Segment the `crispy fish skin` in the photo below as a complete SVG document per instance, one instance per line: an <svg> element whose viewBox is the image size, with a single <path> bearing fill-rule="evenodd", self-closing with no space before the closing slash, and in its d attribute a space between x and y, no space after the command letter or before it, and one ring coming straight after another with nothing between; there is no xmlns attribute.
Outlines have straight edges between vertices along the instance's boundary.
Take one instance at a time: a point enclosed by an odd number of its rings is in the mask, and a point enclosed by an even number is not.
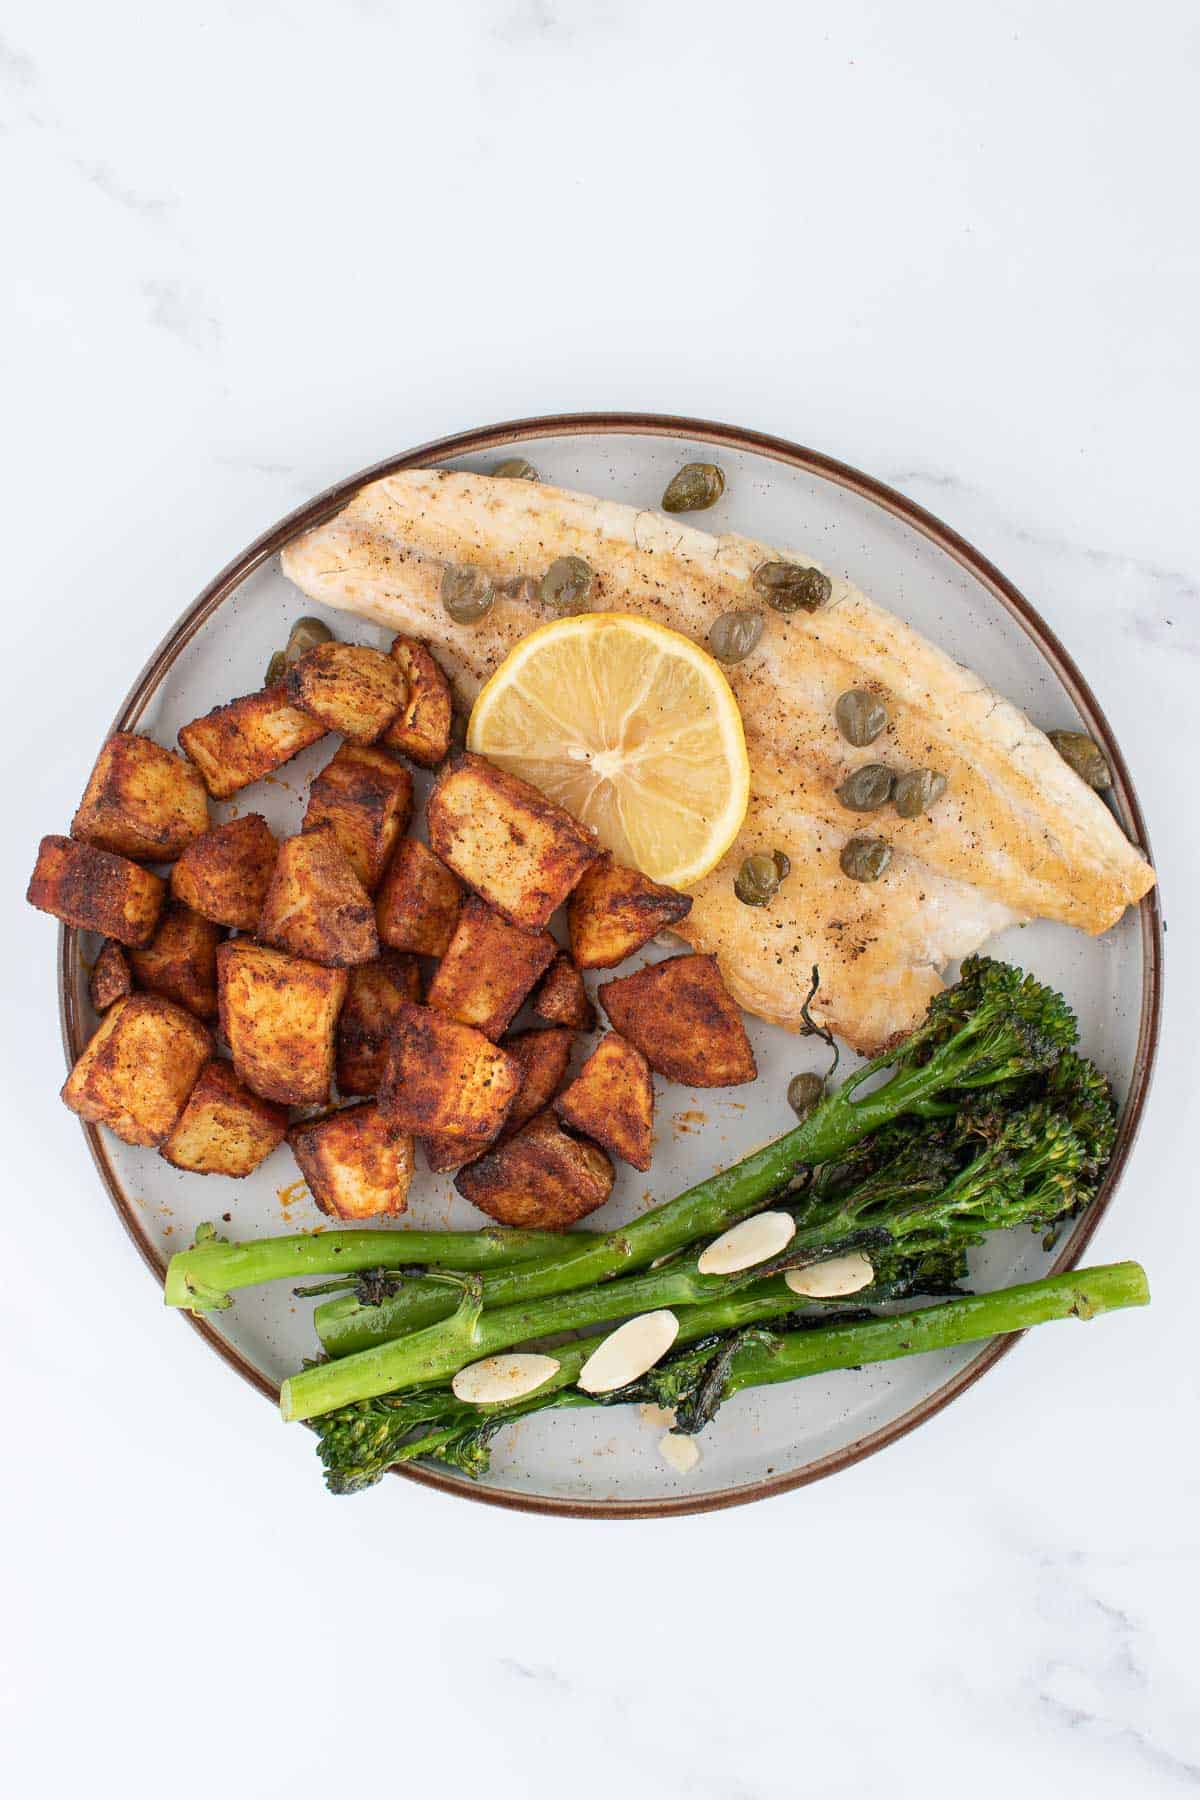
<svg viewBox="0 0 1200 1800"><path fill-rule="evenodd" d="M744 718L756 802L803 822L794 841L772 839L793 861L816 841L833 866L810 883L811 916L792 925L826 941L825 923L863 904L836 866L836 849L863 821L843 809L834 791L845 774L865 761L939 769L948 779L947 793L929 815L908 821L888 812L884 829L896 853L887 922L892 957L907 934L920 941L929 962L889 971L893 1008L885 1038L913 1023L916 990L937 991L936 974L985 916L988 932L1016 919L1043 916L1098 934L1153 885L1155 875L1101 802L1018 709L848 582L832 575L831 602L814 614L766 614L767 628L756 651L728 672ZM752 572L764 560L813 560L731 534L718 537L657 513L536 484L428 469L405 471L365 487L335 520L301 537L283 552L284 570L307 594L425 639L467 703L515 643L548 616L535 600L504 591L480 624L456 627L439 603L443 562L477 563L501 583L540 574L557 555L581 554L595 570L592 606L649 616L703 643L716 616L734 606L762 604L751 587ZM718 870L695 890L697 903L681 934L698 947L719 948L723 972L735 993L761 984L756 930L719 903ZM882 1007L865 995L864 951L848 962L827 948L820 964L836 1010L824 1016L854 1042L870 1045ZM843 742L832 716L837 694L857 685L886 690L892 722L868 753ZM937 896L937 931L896 911L920 892L924 870ZM791 997L775 987L769 1017L796 1024L808 969Z"/></svg>

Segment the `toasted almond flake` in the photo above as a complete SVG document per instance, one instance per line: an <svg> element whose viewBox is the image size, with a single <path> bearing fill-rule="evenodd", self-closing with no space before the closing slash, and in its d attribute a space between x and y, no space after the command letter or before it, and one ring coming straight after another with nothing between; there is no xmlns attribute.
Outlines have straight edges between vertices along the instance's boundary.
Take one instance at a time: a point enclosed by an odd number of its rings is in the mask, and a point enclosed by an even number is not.
<svg viewBox="0 0 1200 1800"><path fill-rule="evenodd" d="M868 1257L861 1252L854 1252L785 1273L785 1283L796 1294L811 1298L831 1298L853 1293L869 1285L874 1277L873 1267Z"/></svg>
<svg viewBox="0 0 1200 1800"><path fill-rule="evenodd" d="M504 1352L485 1358L458 1371L451 1382L452 1391L458 1399L476 1405L500 1404L517 1400L537 1390L559 1370L561 1364L554 1357L528 1352Z"/></svg>
<svg viewBox="0 0 1200 1800"><path fill-rule="evenodd" d="M701 1275L721 1275L735 1273L767 1260L784 1250L795 1234L795 1222L791 1215L780 1211L767 1211L747 1219L732 1227L705 1248L698 1260L697 1269Z"/></svg>
<svg viewBox="0 0 1200 1800"><path fill-rule="evenodd" d="M646 1425L659 1430L668 1429L674 1425L676 1416L674 1408L660 1406L653 1403L644 1403L639 1408L639 1416Z"/></svg>
<svg viewBox="0 0 1200 1800"><path fill-rule="evenodd" d="M589 1393L610 1392L628 1385L656 1364L673 1344L679 1328L674 1312L664 1309L631 1318L606 1336L584 1364L578 1376L578 1386Z"/></svg>
<svg viewBox="0 0 1200 1800"><path fill-rule="evenodd" d="M693 1470L700 1461L700 1450L693 1437L675 1432L668 1432L660 1440L658 1448L665 1461L679 1474L686 1474Z"/></svg>

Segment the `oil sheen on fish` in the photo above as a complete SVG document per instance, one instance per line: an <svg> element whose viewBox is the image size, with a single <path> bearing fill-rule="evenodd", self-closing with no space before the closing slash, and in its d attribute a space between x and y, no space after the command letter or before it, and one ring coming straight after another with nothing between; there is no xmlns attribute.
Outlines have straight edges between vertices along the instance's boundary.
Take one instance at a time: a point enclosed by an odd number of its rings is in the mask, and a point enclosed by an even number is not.
<svg viewBox="0 0 1200 1800"><path fill-rule="evenodd" d="M715 951L732 992L749 1011L795 1029L814 963L822 973L816 1013L857 1049L870 1052L915 1023L947 965L1011 922L1043 916L1099 934L1154 885L1153 872L1108 811L1018 708L845 580L831 574L831 600L816 613L779 614L763 607L750 582L761 561L788 560L818 567L809 556L729 534L716 536L651 511L537 484L448 471L413 470L372 482L333 520L298 539L283 552L283 569L309 596L426 640L442 662L466 705L519 638L550 615L531 586L556 556L581 555L595 571L591 607L648 616L705 644L713 620L732 607L756 606L767 626L751 656L727 671L742 712L752 772L752 804L738 841L720 865L696 887L685 935L696 947ZM947 777L947 792L924 817L848 814L834 791L845 775L866 761L936 769ZM476 625L455 625L440 604L441 570L447 562L477 565L502 588L492 609ZM869 751L845 743L833 721L836 697L853 686L884 694L891 723ZM733 896L732 875L750 850L785 850L793 869L768 908L747 908ZM878 829L893 847L892 865L877 882L860 884L842 874L837 856L847 837Z"/></svg>

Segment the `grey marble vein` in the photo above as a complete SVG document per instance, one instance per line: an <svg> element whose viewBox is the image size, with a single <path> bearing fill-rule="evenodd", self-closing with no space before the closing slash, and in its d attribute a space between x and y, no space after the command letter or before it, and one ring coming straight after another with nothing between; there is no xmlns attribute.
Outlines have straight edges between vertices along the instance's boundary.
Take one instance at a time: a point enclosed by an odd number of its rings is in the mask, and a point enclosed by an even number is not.
<svg viewBox="0 0 1200 1800"><path fill-rule="evenodd" d="M1200 655L1200 576L1184 568L1120 550L1110 550L1084 544L1059 532L1015 521L997 514L982 490L950 473L919 467L911 467L887 473L883 478L903 492L931 490L960 495L991 517L994 527L1008 539L1048 555L1078 562L1120 586L1120 592L1135 584L1146 590L1134 604L1117 596L1121 620L1127 632L1149 648L1190 655Z"/></svg>
<svg viewBox="0 0 1200 1800"><path fill-rule="evenodd" d="M110 166L102 162L74 158L73 165L84 181L105 198L152 223L163 223L177 206L176 196L149 193L124 183Z"/></svg>
<svg viewBox="0 0 1200 1800"><path fill-rule="evenodd" d="M222 326L196 287L174 279L142 281L140 290L148 303L150 323L168 333L192 349L206 353L216 350L222 341Z"/></svg>

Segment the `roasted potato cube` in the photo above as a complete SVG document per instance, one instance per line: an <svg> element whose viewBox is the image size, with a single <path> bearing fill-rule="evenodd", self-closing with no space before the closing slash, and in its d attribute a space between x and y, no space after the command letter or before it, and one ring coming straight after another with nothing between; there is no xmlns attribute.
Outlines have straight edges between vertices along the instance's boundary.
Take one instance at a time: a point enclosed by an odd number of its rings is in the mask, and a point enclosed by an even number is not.
<svg viewBox="0 0 1200 1800"><path fill-rule="evenodd" d="M230 1049L237 1074L259 1096L282 1104L317 1105L328 1102L333 1071L335 1028L348 981L346 970L329 968L240 938L220 945L217 952L218 995L221 1032Z"/></svg>
<svg viewBox="0 0 1200 1800"><path fill-rule="evenodd" d="M207 794L202 779L190 762L146 737L128 732L117 732L103 745L72 823L70 835L100 848L142 861L166 862L175 858L209 827Z"/></svg>
<svg viewBox="0 0 1200 1800"><path fill-rule="evenodd" d="M531 933L512 925L472 895L462 907L453 937L429 985L427 1004L496 1040L514 1017L526 995L556 955L556 944L548 932Z"/></svg>
<svg viewBox="0 0 1200 1800"><path fill-rule="evenodd" d="M391 645L391 655L400 668L407 684L407 698L400 711L385 731L380 741L387 749L400 752L422 767L433 768L443 761L449 750L452 710L451 693L445 676L426 646L414 639L397 636Z"/></svg>
<svg viewBox="0 0 1200 1800"><path fill-rule="evenodd" d="M147 944L154 934L168 888L159 876L126 858L72 838L52 835L43 837L25 898L31 905L75 927L96 932L129 947Z"/></svg>
<svg viewBox="0 0 1200 1800"><path fill-rule="evenodd" d="M402 1002L390 1037L389 1057L379 1098L393 1128L399 1132L479 1138L493 1136L505 1120L521 1079L515 1060L472 1027L464 1026L433 1009Z"/></svg>
<svg viewBox="0 0 1200 1800"><path fill-rule="evenodd" d="M137 986L176 1002L203 1020L217 1016L216 951L222 935L221 928L175 900L165 908L157 931L149 946L129 951L129 960Z"/></svg>
<svg viewBox="0 0 1200 1800"><path fill-rule="evenodd" d="M158 1145L166 1138L178 1119L203 1066L213 1053L212 1035L189 1012L156 995L135 994L118 1001L108 1010L61 1091L65 1104L86 1122L105 1124L116 1136L131 1144Z"/></svg>
<svg viewBox="0 0 1200 1800"><path fill-rule="evenodd" d="M278 844L262 815L250 813L215 828L189 846L172 868L170 882L173 895L194 911L215 922L242 931L254 931L260 914L278 852Z"/></svg>
<svg viewBox="0 0 1200 1800"><path fill-rule="evenodd" d="M346 1221L404 1213L413 1172L413 1139L394 1131L377 1103L369 1100L335 1112L321 1119L293 1126L287 1138L317 1206L326 1214Z"/></svg>
<svg viewBox="0 0 1200 1800"><path fill-rule="evenodd" d="M653 1085L649 1064L641 1052L614 1032L604 1036L575 1079L554 1102L554 1109L567 1126L596 1140L607 1150L642 1171L650 1168L652 1155Z"/></svg>
<svg viewBox="0 0 1200 1800"><path fill-rule="evenodd" d="M531 931L541 930L599 852L593 838L563 809L531 785L471 754L453 758L438 780L428 802L427 816L431 848L464 882L513 923Z"/></svg>
<svg viewBox="0 0 1200 1800"><path fill-rule="evenodd" d="M507 1140L536 1114L548 1106L562 1083L570 1057L572 1034L568 1029L556 1028L515 1033L502 1046L518 1065L520 1086L500 1132L490 1137L468 1139L427 1136L422 1142L429 1168L436 1173L459 1167L483 1153L494 1142Z"/></svg>
<svg viewBox="0 0 1200 1800"><path fill-rule="evenodd" d="M327 824L333 831L360 881L369 893L374 893L400 836L406 831L412 808L412 779L409 771L383 751L345 743L313 781L303 825L305 832Z"/></svg>
<svg viewBox="0 0 1200 1800"><path fill-rule="evenodd" d="M454 875L417 839L403 839L398 845L376 899L377 929L382 943L396 950L441 957L452 939L464 892Z"/></svg>
<svg viewBox="0 0 1200 1800"><path fill-rule="evenodd" d="M568 926L573 960L579 969L614 967L641 948L660 931L668 929L689 913L692 903L691 897L652 881L638 871L618 863L607 853L585 871L568 902Z"/></svg>
<svg viewBox="0 0 1200 1800"><path fill-rule="evenodd" d="M599 999L614 1028L644 1054L652 1069L669 1078L694 1087L723 1087L751 1081L756 1078L756 1065L739 1010L724 984L714 955L691 954L668 959L600 986Z"/></svg>
<svg viewBox="0 0 1200 1800"><path fill-rule="evenodd" d="M398 1013L400 1000L420 1001L420 972L414 957L399 952L385 951L376 961L355 967L350 973L346 997L337 1023L336 1082L341 1095L376 1095L381 1085L386 1065L390 1032Z"/></svg>
<svg viewBox="0 0 1200 1800"><path fill-rule="evenodd" d="M400 665L385 653L363 646L332 641L319 644L299 657L285 676L288 696L293 705L323 724L326 729L337 732L354 744L369 744L375 741L398 713L406 700L406 684Z"/></svg>
<svg viewBox="0 0 1200 1800"><path fill-rule="evenodd" d="M532 1008L536 1016L551 1023L564 1025L572 1029L591 1032L596 1026L596 1010L588 997L580 972L566 953L558 953L532 1000Z"/></svg>
<svg viewBox="0 0 1200 1800"><path fill-rule="evenodd" d="M242 1178L250 1174L282 1143L288 1125L287 1110L252 1093L238 1078L229 1062L212 1060L203 1069L174 1128L160 1146L160 1154L175 1167L190 1172Z"/></svg>
<svg viewBox="0 0 1200 1800"><path fill-rule="evenodd" d="M547 1229L565 1229L605 1203L613 1185L614 1169L604 1152L586 1140L569 1136L551 1111L544 1111L524 1126L521 1131L462 1170L455 1180L457 1191L488 1216L505 1225Z"/></svg>
<svg viewBox="0 0 1200 1800"><path fill-rule="evenodd" d="M326 825L282 842L255 932L260 941L313 961L337 967L372 961L379 953L374 907L331 828Z"/></svg>
<svg viewBox="0 0 1200 1800"><path fill-rule="evenodd" d="M104 1012L119 999L124 998L132 992L132 978L125 952L115 940L107 939L102 947L92 968L89 980L89 994L93 1008L98 1013Z"/></svg>
<svg viewBox="0 0 1200 1800"><path fill-rule="evenodd" d="M327 728L321 722L291 706L283 682L269 688L236 699L183 726L177 734L184 751L199 770L211 797L225 799L276 769L324 735Z"/></svg>

